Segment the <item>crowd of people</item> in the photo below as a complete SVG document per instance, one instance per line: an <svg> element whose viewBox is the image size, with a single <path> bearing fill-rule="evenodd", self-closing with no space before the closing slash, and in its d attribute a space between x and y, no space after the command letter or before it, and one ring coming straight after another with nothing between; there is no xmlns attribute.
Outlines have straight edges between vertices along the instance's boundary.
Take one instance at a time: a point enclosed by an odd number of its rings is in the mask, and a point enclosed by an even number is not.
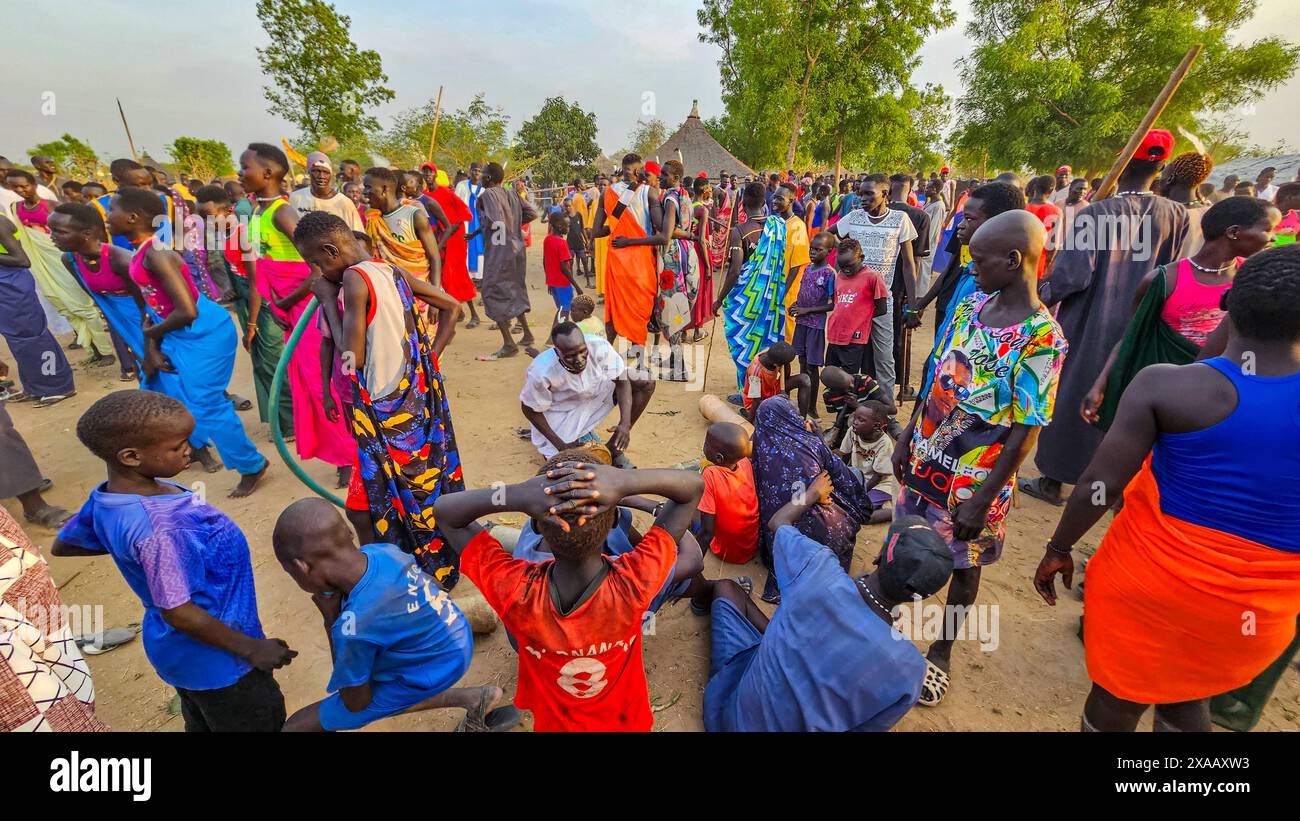
<svg viewBox="0 0 1300 821"><path fill-rule="evenodd" d="M1213 161L1195 150L1174 157L1170 132L1148 132L1109 193L1063 164L1054 175L959 179L950 172L687 176L683 163L624 156L619 174L574 181L543 207L495 161L461 170L370 168L313 151L297 184L281 148L253 142L240 154L238 179L202 181L121 158L110 165L112 186L66 180L46 157L21 170L0 157L0 327L18 368L0 396L0 498L17 497L29 524L58 530L54 556L111 556L144 608L143 643L158 676L177 690L187 730L347 730L420 709L462 709L459 731L509 731L531 710L535 730L650 730L653 720L642 657L643 624L678 599L710 623L711 651L703 720L707 730L886 730L916 705L938 707L955 683L951 653L987 568L1001 557L1018 494L1064 508L1032 582L1047 605L1073 580L1075 547L1095 523L1114 513L1087 570L1085 651L1092 685L1080 722L1084 730L1132 730L1152 704L1157 730L1250 729L1295 652L1300 599L1300 451L1286 446L1300 431L1300 253L1295 244L1300 182L1209 183ZM273 673L297 653L261 629L248 539L222 509L173 479L191 463L239 473L231 498L255 493L271 465L238 417L253 407L302 458L330 464L347 496L341 513L315 495L285 507L271 537L277 561L320 610L334 666L323 699L289 713ZM502 342L483 362L531 356L519 395L523 430L544 462L533 478L512 484L464 475L445 378L441 358L460 328L480 325L479 307ZM76 434L107 475L75 514L45 500L49 486L5 408L10 401L49 407L75 396L74 371L56 335L72 334L88 368L117 367L126 388L101 397L82 412ZM737 390L709 407L699 467L636 469L627 451L659 382L686 382L719 318ZM24 704L0 711L3 729L98 729L86 663L56 624L28 631ZM519 658L513 700L497 685L458 687L472 660L475 636L450 593L464 574L498 615ZM946 631L922 653L897 623L900 606L945 591ZM57 596L36 550L4 512L0 536L43 606ZM534 330L526 270L532 223L542 216L547 325ZM863 526L890 524L869 571L854 576L850 563ZM767 573L760 591L744 573L705 578L706 550L727 566L758 561ZM255 402L229 391L241 344L252 366ZM912 340L932 306L934 337L915 375ZM518 531L484 519L510 512L526 517ZM1038 476L1018 476L1032 453Z"/></svg>

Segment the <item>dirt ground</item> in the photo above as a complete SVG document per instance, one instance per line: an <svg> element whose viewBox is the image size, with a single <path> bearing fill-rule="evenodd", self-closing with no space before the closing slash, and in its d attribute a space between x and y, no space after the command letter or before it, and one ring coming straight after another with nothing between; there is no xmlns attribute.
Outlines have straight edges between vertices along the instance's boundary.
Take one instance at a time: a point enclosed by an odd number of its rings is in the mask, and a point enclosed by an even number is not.
<svg viewBox="0 0 1300 821"><path fill-rule="evenodd" d="M999 644L987 653L976 642L959 641L953 655L953 685L940 708L914 708L897 727L901 730L1076 730L1088 686L1082 644L1076 635L1083 606L1078 596L1067 591L1054 609L1045 605L1032 590L1031 576L1060 510L1023 496L1009 518L1007 545L1001 562L985 569L979 603L999 605ZM289 502L310 494L281 461L254 410L240 415L250 434L272 461L271 473L252 497L235 501L224 497L237 480L233 472L206 475L193 466L176 481L206 483L209 498L241 525L251 544L261 619L267 635L285 639L300 655L277 674L290 712L323 697L331 668L327 640L316 609L273 559L269 535L277 515ZM458 333L442 362L466 478L471 487L529 478L542 461L529 443L511 433L525 423L517 401L528 358L486 363L474 359L499 347L500 336L485 325ZM709 652L708 619L693 616L684 602L662 610L643 647L657 731L700 731ZM8 409L54 486L46 498L74 510L104 476L103 466L75 438L75 420L96 398L124 386L113 372L77 370L77 396L43 411L24 403ZM168 710L174 692L156 676L139 641L88 659L97 688L97 712L114 729L180 731L184 722ZM706 423L697 411L700 388L661 381L645 415L632 432L629 456L640 467L667 466L699 458ZM141 621L142 609L110 559L49 558L65 605L102 605L106 627ZM462 685L496 684L513 696L517 661L501 629L477 639L473 663ZM1300 730L1300 677L1292 666L1265 712L1260 729ZM552 313L541 272L541 243L536 238L529 252L529 284L539 340L544 338ZM445 711L388 719L371 726L371 730L452 730L461 714ZM734 391L734 377L724 340L715 338L705 390L721 396ZM861 530L852 572L863 573L886 532L885 524ZM706 577L748 573L761 588L765 573L756 561L742 570L706 556ZM916 375L933 338L929 323L914 336L912 373ZM240 355L231 390L254 397L248 358ZM333 468L313 461L306 469L326 487L332 487ZM28 525L32 541L46 550L55 533ZM1101 523L1079 547L1091 554L1106 522ZM474 590L465 579L453 594L458 599ZM15 499L3 503L22 521ZM701 363L707 356L707 339L698 353Z"/></svg>

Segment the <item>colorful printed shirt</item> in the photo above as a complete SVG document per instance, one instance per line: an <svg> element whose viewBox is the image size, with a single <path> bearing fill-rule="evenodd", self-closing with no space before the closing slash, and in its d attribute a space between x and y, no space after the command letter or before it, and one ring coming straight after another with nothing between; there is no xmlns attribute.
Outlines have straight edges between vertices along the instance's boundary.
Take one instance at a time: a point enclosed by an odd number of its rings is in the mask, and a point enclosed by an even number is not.
<svg viewBox="0 0 1300 821"><path fill-rule="evenodd" d="M1014 423L1045 427L1051 421L1057 387L1067 345L1059 325L1044 305L1018 325L1001 328L983 326L978 317L991 295L975 293L958 304L936 351L940 351L913 437L911 464L904 483L935 505L953 511L976 492L994 466ZM988 527L998 532L1007 513L1016 476L1013 472L989 509Z"/></svg>

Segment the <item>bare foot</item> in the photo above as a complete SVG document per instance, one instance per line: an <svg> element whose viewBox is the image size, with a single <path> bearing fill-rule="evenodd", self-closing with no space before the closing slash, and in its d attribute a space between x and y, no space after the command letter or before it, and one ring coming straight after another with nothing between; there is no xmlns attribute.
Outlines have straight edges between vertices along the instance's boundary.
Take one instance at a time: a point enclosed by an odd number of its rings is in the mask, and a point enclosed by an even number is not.
<svg viewBox="0 0 1300 821"><path fill-rule="evenodd" d="M199 463L207 473L214 473L223 469L223 465L217 458L213 456L209 448L205 446L193 450L191 455L192 463Z"/></svg>
<svg viewBox="0 0 1300 821"><path fill-rule="evenodd" d="M266 474L269 468L269 460L260 471L252 474L241 474L241 480L234 489L229 493L229 497L234 498L241 498L246 497L252 494L261 480Z"/></svg>
<svg viewBox="0 0 1300 821"><path fill-rule="evenodd" d="M471 329L479 327L481 324L480 320L476 318L471 318L466 324L466 329Z"/></svg>

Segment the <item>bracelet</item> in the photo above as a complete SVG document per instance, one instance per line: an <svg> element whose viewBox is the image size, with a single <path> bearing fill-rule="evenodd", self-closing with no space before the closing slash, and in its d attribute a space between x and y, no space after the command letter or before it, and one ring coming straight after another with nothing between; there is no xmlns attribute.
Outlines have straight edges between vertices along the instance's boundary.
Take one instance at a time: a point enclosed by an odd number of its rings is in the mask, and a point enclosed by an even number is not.
<svg viewBox="0 0 1300 821"><path fill-rule="evenodd" d="M1046 547L1049 551L1064 555L1069 555L1073 552L1071 547L1063 548L1057 546L1051 538L1046 543Z"/></svg>

